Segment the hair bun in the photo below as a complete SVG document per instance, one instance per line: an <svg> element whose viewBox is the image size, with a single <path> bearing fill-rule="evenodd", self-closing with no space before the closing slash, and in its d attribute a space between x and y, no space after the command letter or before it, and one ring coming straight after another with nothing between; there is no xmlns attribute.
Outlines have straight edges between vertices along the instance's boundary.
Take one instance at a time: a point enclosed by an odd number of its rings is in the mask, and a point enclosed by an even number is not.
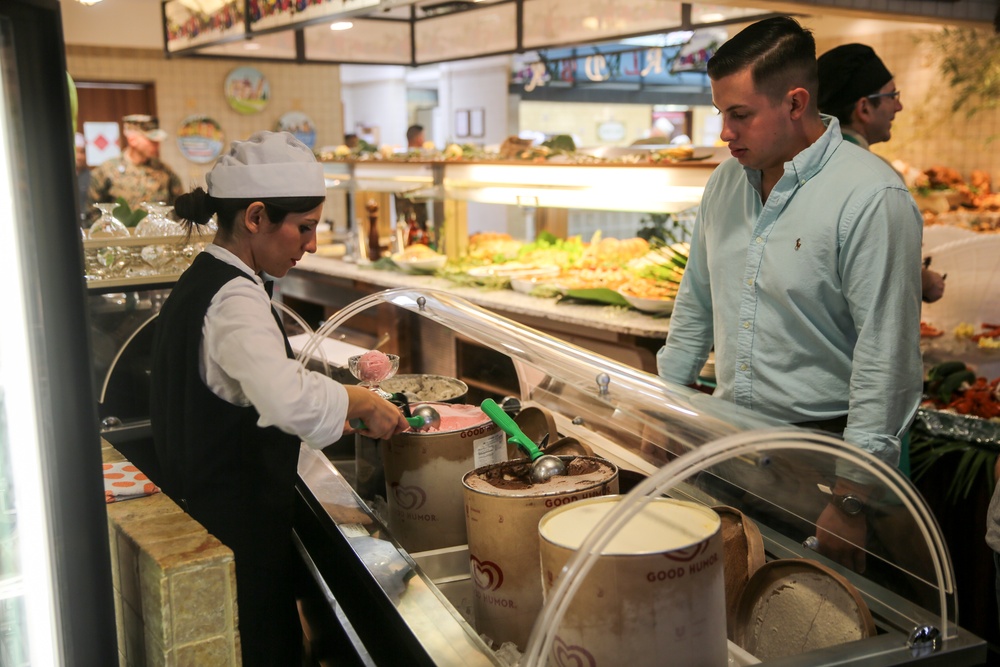
<svg viewBox="0 0 1000 667"><path fill-rule="evenodd" d="M201 225L206 225L217 211L212 199L205 190L200 187L193 191L182 195L176 200L174 206L177 217Z"/></svg>

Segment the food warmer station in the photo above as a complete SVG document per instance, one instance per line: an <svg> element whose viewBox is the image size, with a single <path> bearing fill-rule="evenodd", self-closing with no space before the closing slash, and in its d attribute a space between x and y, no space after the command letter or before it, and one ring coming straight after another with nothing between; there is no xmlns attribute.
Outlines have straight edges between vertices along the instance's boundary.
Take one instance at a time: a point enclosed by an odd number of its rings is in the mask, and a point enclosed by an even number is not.
<svg viewBox="0 0 1000 667"><path fill-rule="evenodd" d="M914 487L894 469L829 436L770 422L695 390L663 383L660 379L531 329L440 291L404 288L382 291L351 304L322 325L299 356L314 363L324 337L335 336L341 324L372 307L389 304L451 329L454 333L510 357L517 371L520 409L548 412L551 439L571 439L618 467L620 500L566 564L563 577L551 583L542 609L522 611L537 619L524 646L495 645L477 625L474 610L479 580L471 575L469 545L406 548L396 534L378 488L361 484L361 466L367 465L359 438L357 456L338 459L304 447L300 455L296 539L315 589L321 592L319 604L310 605L309 624L338 623L365 665L507 665L586 664L559 645L559 627L573 608L572 586L586 577L628 513L667 496L739 517L735 523L722 522L726 558L725 609L713 622L725 624L730 664L817 665L984 664L986 642L960 628L951 560L935 520ZM850 570L817 551L817 517L829 506L836 477L862 481L867 489L867 537L853 547L855 567ZM439 485L462 485L461 478L439 479Z"/></svg>

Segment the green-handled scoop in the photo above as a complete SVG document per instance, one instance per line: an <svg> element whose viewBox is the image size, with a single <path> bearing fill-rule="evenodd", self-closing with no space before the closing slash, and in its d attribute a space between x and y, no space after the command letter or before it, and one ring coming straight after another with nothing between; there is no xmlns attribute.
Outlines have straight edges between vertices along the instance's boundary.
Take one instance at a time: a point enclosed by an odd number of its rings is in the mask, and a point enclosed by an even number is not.
<svg viewBox="0 0 1000 667"><path fill-rule="evenodd" d="M524 434L514 420L492 399L486 399L481 403L481 408L488 417L508 435L508 441L513 442L527 454L531 462L529 478L533 483L543 483L549 480L553 475L567 475L566 463L561 459L555 456L543 454L529 437Z"/></svg>
<svg viewBox="0 0 1000 667"><path fill-rule="evenodd" d="M413 410L413 416L405 418L412 429L416 430L420 430L426 427L437 427L440 423L440 415L431 405L422 405ZM367 427L359 417L349 421L352 428L359 430L363 430Z"/></svg>

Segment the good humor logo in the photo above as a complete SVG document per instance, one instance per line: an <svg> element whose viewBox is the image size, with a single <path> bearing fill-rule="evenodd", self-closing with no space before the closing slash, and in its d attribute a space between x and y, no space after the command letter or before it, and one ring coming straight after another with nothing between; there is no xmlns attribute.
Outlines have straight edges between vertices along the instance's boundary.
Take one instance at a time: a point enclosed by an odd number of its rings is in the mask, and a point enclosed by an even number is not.
<svg viewBox="0 0 1000 667"><path fill-rule="evenodd" d="M553 646L553 657L555 662L558 667L596 667L597 663L593 655L583 647L578 645L568 645L561 638L556 636Z"/></svg>
<svg viewBox="0 0 1000 667"><path fill-rule="evenodd" d="M415 510L420 508L426 503L426 493L421 487L415 486L405 486L398 483L392 483L391 487L393 495L399 507L404 510Z"/></svg>

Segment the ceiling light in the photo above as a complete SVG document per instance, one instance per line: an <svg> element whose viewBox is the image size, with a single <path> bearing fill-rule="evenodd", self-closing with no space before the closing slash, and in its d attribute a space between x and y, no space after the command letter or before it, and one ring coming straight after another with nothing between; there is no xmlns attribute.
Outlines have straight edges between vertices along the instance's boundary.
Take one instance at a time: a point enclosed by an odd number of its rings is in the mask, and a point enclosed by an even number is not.
<svg viewBox="0 0 1000 667"><path fill-rule="evenodd" d="M353 27L353 23L349 21L339 21L331 24L330 26L330 30L335 31L339 31L351 29Z"/></svg>
<svg viewBox="0 0 1000 667"><path fill-rule="evenodd" d="M81 4L82 4L86 6L91 6L100 2L102 1L100 0L76 0Z"/></svg>
<svg viewBox="0 0 1000 667"><path fill-rule="evenodd" d="M597 30L600 26L600 22L598 18L593 16L591 16L583 19L581 22L582 27L588 30Z"/></svg>
<svg viewBox="0 0 1000 667"><path fill-rule="evenodd" d="M260 43L251 41L244 42L244 49L253 51L254 50L260 50L262 47Z"/></svg>
<svg viewBox="0 0 1000 667"><path fill-rule="evenodd" d="M706 13L701 16L701 22L706 23L717 22L725 20L726 17L720 13Z"/></svg>

